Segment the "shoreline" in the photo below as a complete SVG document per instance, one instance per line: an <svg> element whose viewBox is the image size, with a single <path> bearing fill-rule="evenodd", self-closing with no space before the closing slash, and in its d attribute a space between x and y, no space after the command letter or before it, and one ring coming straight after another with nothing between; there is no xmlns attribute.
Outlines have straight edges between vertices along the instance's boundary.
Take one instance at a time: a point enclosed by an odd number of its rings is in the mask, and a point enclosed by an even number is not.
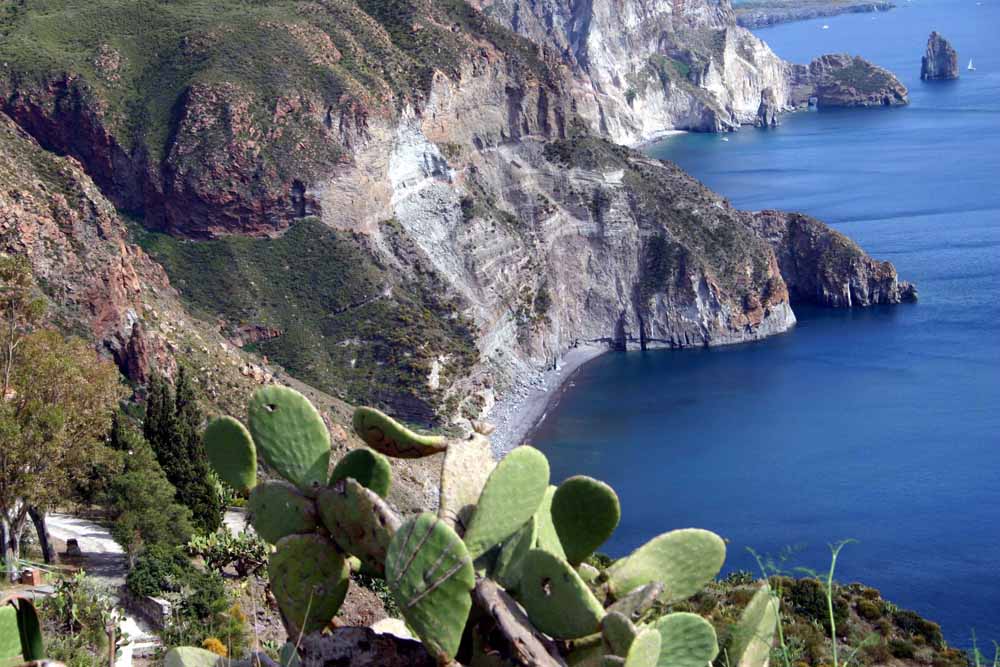
<svg viewBox="0 0 1000 667"><path fill-rule="evenodd" d="M523 443L543 420L567 383L581 366L611 350L606 344L581 343L578 347L569 349L557 362L557 368L538 372L529 379L511 388L509 394L495 404L486 419L497 427L490 437L494 454L500 457L515 447Z"/></svg>

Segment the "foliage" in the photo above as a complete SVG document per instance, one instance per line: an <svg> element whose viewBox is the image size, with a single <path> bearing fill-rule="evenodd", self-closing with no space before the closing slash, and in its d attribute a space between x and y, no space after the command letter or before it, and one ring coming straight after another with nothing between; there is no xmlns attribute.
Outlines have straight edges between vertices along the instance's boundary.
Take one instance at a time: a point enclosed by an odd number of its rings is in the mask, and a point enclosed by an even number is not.
<svg viewBox="0 0 1000 667"><path fill-rule="evenodd" d="M161 377L151 379L143 432L168 480L176 488L176 499L190 509L194 526L202 532L213 532L219 528L222 522L223 508L218 494L209 475L209 466L200 435L203 419L189 375L181 366L173 391Z"/></svg>
<svg viewBox="0 0 1000 667"><path fill-rule="evenodd" d="M56 331L34 328L42 316L43 304L34 296L35 288L29 265L23 259L0 255L0 328L3 338L0 350L2 389L0 404L0 436L4 444L0 449L0 539L7 543L3 552L6 561L19 557L19 541L32 507L42 513L71 497L78 484L86 482L93 465L114 460L103 442L121 391L116 367L109 362L100 359L83 340L64 337Z"/></svg>
<svg viewBox="0 0 1000 667"><path fill-rule="evenodd" d="M194 575L195 570L181 549L159 544L155 544L146 548L139 556L135 564L127 575L126 585L132 594L139 597L148 596L158 596L166 592L178 592L187 578Z"/></svg>
<svg viewBox="0 0 1000 667"><path fill-rule="evenodd" d="M271 327L283 332L280 336L255 343L250 348L284 367L290 374L350 402L371 402L405 411L409 421L432 422L439 397L428 391L426 380L433 361L444 355L453 359L442 370L442 387L450 373L459 375L474 363L477 355L471 325L432 273L416 272L408 283L398 284L383 267L376 264L358 236L331 229L315 218L298 221L279 238L246 238L233 236L195 243L159 234L141 234L139 241L165 268L186 301L198 311L214 317L221 315L235 328L250 323ZM396 237L395 228L388 223L384 229L389 240Z"/></svg>
<svg viewBox="0 0 1000 667"><path fill-rule="evenodd" d="M176 492L161 469L149 443L126 422L124 415L116 415L109 445L122 454L124 465L123 473L113 481L108 493L109 508L112 522L111 533L116 542L122 546L133 559L143 547L151 545L174 547L184 544L193 532L190 509L174 501Z"/></svg>
<svg viewBox="0 0 1000 667"><path fill-rule="evenodd" d="M69 667L90 667L105 660L109 649L110 633L113 632L118 646L124 643L120 626L124 614L115 607L109 592L103 589L93 580L81 573L56 582L54 593L39 600L39 609L47 641L46 651L48 659L64 663Z"/></svg>
<svg viewBox="0 0 1000 667"><path fill-rule="evenodd" d="M256 574L267 565L269 548L256 534L249 531L234 535L225 527L216 532L208 535L195 535L187 544L186 550L190 555L202 557L211 570L221 573L228 567L232 567L241 579Z"/></svg>

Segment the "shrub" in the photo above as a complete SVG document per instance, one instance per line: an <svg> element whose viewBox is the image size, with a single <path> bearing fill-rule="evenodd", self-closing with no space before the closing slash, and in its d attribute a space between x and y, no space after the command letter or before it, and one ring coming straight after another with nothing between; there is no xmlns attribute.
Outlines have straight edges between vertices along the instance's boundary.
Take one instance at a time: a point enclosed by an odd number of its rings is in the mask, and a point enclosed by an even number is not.
<svg viewBox="0 0 1000 667"><path fill-rule="evenodd" d="M944 646L944 641L940 626L935 623L922 618L914 612L909 610L896 610L893 615L893 620L898 627L904 632L912 636L922 635L926 641L936 648L940 648Z"/></svg>
<svg viewBox="0 0 1000 667"><path fill-rule="evenodd" d="M110 594L95 582L81 573L71 578L58 581L52 595L39 600L38 608L46 640L46 655L48 659L64 663L69 667L91 667L105 659L107 655L109 638L108 627L117 627L123 615L115 608Z"/></svg>
<svg viewBox="0 0 1000 667"><path fill-rule="evenodd" d="M795 612L821 623L829 633L830 625L829 614L824 586L819 580L811 578L792 580L789 586L784 589L785 596ZM848 603L841 597L835 594L833 600L834 620L839 631L845 629L849 611Z"/></svg>
<svg viewBox="0 0 1000 667"><path fill-rule="evenodd" d="M196 572L181 549L159 545L154 545L144 550L127 576L126 582L128 590L135 596L158 596L168 592L176 592L180 590L183 583Z"/></svg>
<svg viewBox="0 0 1000 667"><path fill-rule="evenodd" d="M889 650L894 657L904 660L915 658L917 650L916 646L910 641L903 639L894 638L889 640L888 645Z"/></svg>
<svg viewBox="0 0 1000 667"><path fill-rule="evenodd" d="M260 571L268 562L269 547L254 533L245 532L235 536L225 528L209 535L197 535L189 541L186 548L189 555L202 557L209 568L221 574L225 568L232 566L239 578L245 578Z"/></svg>
<svg viewBox="0 0 1000 667"><path fill-rule="evenodd" d="M862 653L868 664L884 664L888 662L892 659L893 655L888 644L884 641L880 641L868 643L862 649Z"/></svg>
<svg viewBox="0 0 1000 667"><path fill-rule="evenodd" d="M755 581L755 577L752 572L745 570L739 570L728 573L721 581L721 583L728 586L739 586L752 585Z"/></svg>
<svg viewBox="0 0 1000 667"><path fill-rule="evenodd" d="M866 598L862 598L857 602L856 607L858 615L862 618L868 621L874 621L882 616L882 610L881 605Z"/></svg>

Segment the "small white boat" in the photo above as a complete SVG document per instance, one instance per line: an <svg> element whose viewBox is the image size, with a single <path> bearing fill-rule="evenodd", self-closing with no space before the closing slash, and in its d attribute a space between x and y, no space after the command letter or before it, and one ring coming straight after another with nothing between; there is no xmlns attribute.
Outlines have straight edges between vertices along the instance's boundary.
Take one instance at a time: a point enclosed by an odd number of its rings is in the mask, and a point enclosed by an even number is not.
<svg viewBox="0 0 1000 667"><path fill-rule="evenodd" d="M830 29L830 26L826 24L825 23L822 27L823 30L827 30Z"/></svg>
<svg viewBox="0 0 1000 667"><path fill-rule="evenodd" d="M721 136L721 141L724 141L727 142L731 140L727 137L723 136L722 138Z"/></svg>
<svg viewBox="0 0 1000 667"><path fill-rule="evenodd" d="M975 71L976 69L973 63L972 59L970 59L967 69L970 71Z"/></svg>

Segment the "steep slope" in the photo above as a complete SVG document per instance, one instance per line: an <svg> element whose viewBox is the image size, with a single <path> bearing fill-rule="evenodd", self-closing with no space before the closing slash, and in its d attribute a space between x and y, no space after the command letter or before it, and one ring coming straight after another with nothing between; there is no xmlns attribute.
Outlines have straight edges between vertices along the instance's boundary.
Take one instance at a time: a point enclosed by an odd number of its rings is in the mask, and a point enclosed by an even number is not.
<svg viewBox="0 0 1000 667"><path fill-rule="evenodd" d="M216 338L227 337L226 354L262 353L296 377L344 400L379 404L416 423L480 417L522 377L553 364L568 348L588 340L611 348L715 345L749 340L784 331L795 322L790 299L802 298L833 306L895 303L906 295L891 265L873 262L854 244L843 245L842 261L831 264L815 249L837 235L818 222L811 228L812 246L758 223L759 216L739 211L677 169L597 137L621 133L592 120L593 95L581 86L578 68L551 48L516 36L461 0L278 0L266 3L138 0L40 0L11 7L1 20L0 109L45 150L74 157L105 196L142 223L136 239L165 268L181 297ZM714 28L732 18L728 8L691 0L671 6L684 16L673 37L702 54L701 37L728 52L741 49L737 27ZM621 16L664 3L621 2ZM698 91L716 80L711 58ZM116 318L119 339L129 322ZM682 99L665 87L663 100Z"/></svg>
<svg viewBox="0 0 1000 667"><path fill-rule="evenodd" d="M594 0L590 2L572 2L521 0L474 0L487 14L523 35L560 53L572 69L580 113L597 129L619 143L639 144L672 130L726 131L757 122L762 108L785 111L811 104L822 106L859 106L907 104L907 91L892 74L861 59L839 58L817 60L809 66L792 65L777 57L764 42L739 25L729 0ZM832 81L851 81L836 95L826 94ZM870 77L857 70L872 70Z"/></svg>

